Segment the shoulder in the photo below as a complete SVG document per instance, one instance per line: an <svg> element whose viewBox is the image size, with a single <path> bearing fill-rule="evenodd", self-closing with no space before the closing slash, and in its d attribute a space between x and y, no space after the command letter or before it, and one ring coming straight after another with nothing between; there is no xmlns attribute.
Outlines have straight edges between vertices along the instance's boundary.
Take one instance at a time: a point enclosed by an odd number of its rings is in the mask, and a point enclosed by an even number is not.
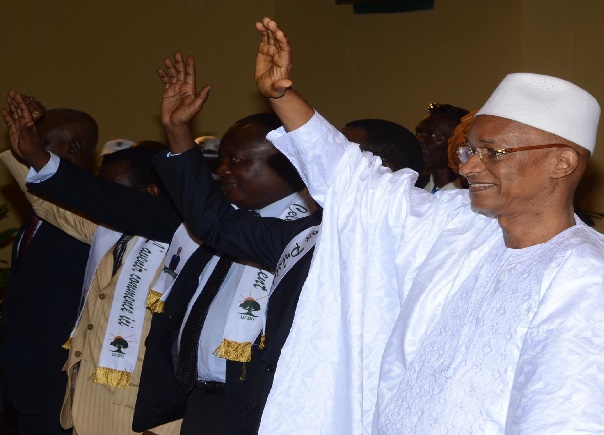
<svg viewBox="0 0 604 435"><path fill-rule="evenodd" d="M584 328L596 328L604 331L604 237L590 227L581 224L572 229L568 234L567 244L560 247L544 276L541 292L542 296L537 315L533 323L534 329L543 331L558 328L565 330L578 330Z"/></svg>

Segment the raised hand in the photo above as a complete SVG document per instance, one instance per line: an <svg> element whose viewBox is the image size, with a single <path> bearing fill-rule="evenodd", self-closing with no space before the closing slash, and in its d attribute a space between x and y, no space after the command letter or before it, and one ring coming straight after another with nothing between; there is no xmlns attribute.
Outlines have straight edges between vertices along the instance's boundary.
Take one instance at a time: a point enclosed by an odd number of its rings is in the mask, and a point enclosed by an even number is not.
<svg viewBox="0 0 604 435"><path fill-rule="evenodd" d="M191 120L199 113L208 97L212 85L205 85L198 94L195 83L196 79L195 62L193 56L188 56L185 61L181 52L176 52L173 60L169 58L164 59L165 69L158 69L157 73L163 84L163 90L161 106L161 121L165 128L172 128L190 124Z"/></svg>
<svg viewBox="0 0 604 435"><path fill-rule="evenodd" d="M45 112L43 106L31 98L22 96L14 90L9 90L6 99L9 108L3 108L1 112L9 130L9 141L12 149L15 154L29 162L35 169L39 169L44 166L48 160L48 153L43 150L35 123L35 119L32 110L39 116Z"/></svg>
<svg viewBox="0 0 604 435"><path fill-rule="evenodd" d="M21 94L22 99L27 105L32 115L34 122L37 123L40 118L45 114L46 110L44 106L38 100L33 97Z"/></svg>
<svg viewBox="0 0 604 435"><path fill-rule="evenodd" d="M285 35L279 28L276 22L266 17L262 21L256 23L256 27L261 33L261 42L258 49L255 71L255 78L259 90L264 97L274 98L278 98L282 97L287 89L292 86L292 82L289 78L289 72L292 68L291 47Z"/></svg>

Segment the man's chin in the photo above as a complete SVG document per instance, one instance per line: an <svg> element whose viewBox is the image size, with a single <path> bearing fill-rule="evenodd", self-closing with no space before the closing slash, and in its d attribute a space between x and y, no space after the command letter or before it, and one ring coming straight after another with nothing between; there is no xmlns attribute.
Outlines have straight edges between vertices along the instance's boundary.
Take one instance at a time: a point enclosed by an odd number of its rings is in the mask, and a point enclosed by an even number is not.
<svg viewBox="0 0 604 435"><path fill-rule="evenodd" d="M476 213L486 216L486 217L495 218L497 217L495 213L492 210L476 205L472 202L471 205L471 209Z"/></svg>

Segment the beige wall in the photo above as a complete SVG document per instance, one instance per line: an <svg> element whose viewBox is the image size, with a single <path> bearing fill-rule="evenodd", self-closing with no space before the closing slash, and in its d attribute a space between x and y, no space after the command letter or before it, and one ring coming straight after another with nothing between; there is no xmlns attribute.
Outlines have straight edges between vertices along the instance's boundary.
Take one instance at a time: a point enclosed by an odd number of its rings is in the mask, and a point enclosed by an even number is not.
<svg viewBox="0 0 604 435"><path fill-rule="evenodd" d="M435 0L435 10L401 14L353 15L351 5L336 6L333 0L198 0L107 2L96 4L66 0L53 2L12 2L3 6L0 89L3 94L10 86L39 98L49 107L75 107L89 112L100 122L102 143L113 138L164 139L157 121L160 86L154 70L162 65L162 58L178 49L197 56L199 84L211 82L215 85L202 117L195 126L198 133L219 135L238 118L267 108L256 92L252 72L258 38L253 23L264 15L275 17L286 31L295 49L293 77L296 88L336 126L360 117L380 117L399 122L412 129L431 101L446 102L471 109L479 107L506 73L521 71L545 73L575 81L604 102L604 83L598 77L604 66L604 25L604 2L597 0ZM594 154L586 183L579 195L581 207L604 212L604 148ZM0 221L0 228L19 221L18 193L8 194L14 210L10 220ZM0 168L2 192L10 191L7 174ZM0 125L0 135L5 141L6 127Z"/></svg>

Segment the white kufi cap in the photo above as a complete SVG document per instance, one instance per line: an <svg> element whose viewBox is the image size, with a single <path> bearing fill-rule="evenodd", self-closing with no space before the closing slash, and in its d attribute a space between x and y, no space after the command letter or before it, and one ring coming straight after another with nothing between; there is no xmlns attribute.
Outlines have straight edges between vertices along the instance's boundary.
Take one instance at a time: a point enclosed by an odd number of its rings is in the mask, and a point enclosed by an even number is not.
<svg viewBox="0 0 604 435"><path fill-rule="evenodd" d="M104 144L103 148L100 153L100 157L118 151L132 147L136 142L126 139L115 139L109 141Z"/></svg>
<svg viewBox="0 0 604 435"><path fill-rule="evenodd" d="M527 73L515 73L506 76L476 115L492 115L516 121L554 134L570 141L587 149L593 153L595 146L597 130L601 109L595 98L586 91L567 81L550 76Z"/></svg>

